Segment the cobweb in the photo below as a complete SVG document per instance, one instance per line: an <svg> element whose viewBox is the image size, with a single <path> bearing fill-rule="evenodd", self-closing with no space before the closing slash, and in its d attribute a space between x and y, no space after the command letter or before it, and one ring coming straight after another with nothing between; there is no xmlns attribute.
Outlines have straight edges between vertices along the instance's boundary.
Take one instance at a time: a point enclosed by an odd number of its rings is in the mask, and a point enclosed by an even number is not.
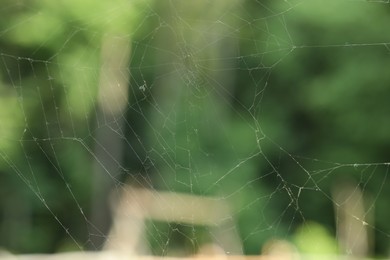
<svg viewBox="0 0 390 260"><path fill-rule="evenodd" d="M49 1L4 1L1 7L0 42L1 70L0 101L1 247L18 252L54 252L68 250L98 250L121 243L136 253L163 255L194 255L206 244L218 245L225 254L265 254L270 241L290 241L292 250L310 253L307 248L355 255L383 255L388 253L390 236L387 205L390 137L388 72L389 62L388 1L239 1L123 1L96 3L92 1L66 1L53 3ZM135 241L128 241L118 233L128 230ZM330 246L328 251L314 242L321 237L319 244ZM118 225L121 214L125 216L123 226Z"/></svg>

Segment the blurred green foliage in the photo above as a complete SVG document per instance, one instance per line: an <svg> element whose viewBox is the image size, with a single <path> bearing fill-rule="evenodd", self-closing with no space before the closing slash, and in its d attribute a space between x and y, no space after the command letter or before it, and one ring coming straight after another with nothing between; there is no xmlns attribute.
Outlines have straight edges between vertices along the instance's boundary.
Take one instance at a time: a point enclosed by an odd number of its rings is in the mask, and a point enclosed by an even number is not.
<svg viewBox="0 0 390 260"><path fill-rule="evenodd" d="M299 227L293 237L293 240L297 246L299 251L304 254L315 255L321 255L319 254L328 255L336 255L340 252L338 248L337 242L333 236L329 232L326 228L317 223L313 222L308 222L303 226Z"/></svg>
<svg viewBox="0 0 390 260"><path fill-rule="evenodd" d="M264 243L273 237L294 240L299 246L318 237L333 249L335 231L335 216L331 190L334 183L344 178L355 179L366 196L374 199L366 210L375 207L375 218L370 224L375 234L374 254L386 254L389 244L387 198L389 191L385 189L387 184L388 164L363 164L388 161L390 122L388 59L390 38L386 25L389 20L387 4L361 1L145 1L17 1L3 0L0 9L0 197L0 245L14 252L53 252L62 250L91 248L91 237L99 233L89 221L92 202L94 147L101 144L95 138L96 129L105 127L96 121L99 110L97 100L101 63L101 45L104 37L131 37L132 47L129 68L121 73L130 73L128 108L122 116L125 120L123 139L124 155L120 163L123 179L144 179L155 189L219 196L232 204L232 216L237 222L245 253L257 254ZM154 253L165 253L164 243L170 233L162 226L151 231L151 245L163 245ZM297 227L311 219L323 225L311 227L313 238ZM209 235L207 228L197 227L198 242ZM184 234L195 230L178 224L177 230Z"/></svg>

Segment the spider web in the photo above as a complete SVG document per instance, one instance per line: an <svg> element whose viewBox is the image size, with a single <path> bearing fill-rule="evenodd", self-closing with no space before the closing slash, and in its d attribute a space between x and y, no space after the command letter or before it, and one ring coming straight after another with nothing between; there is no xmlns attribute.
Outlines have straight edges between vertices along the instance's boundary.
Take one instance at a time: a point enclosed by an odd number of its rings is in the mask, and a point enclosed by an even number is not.
<svg viewBox="0 0 390 260"><path fill-rule="evenodd" d="M321 234L343 254L383 254L388 253L389 233L387 202L389 129L387 97L389 38L386 28L388 1L207 1L190 2L178 1L119 1L115 4L71 1L64 3L8 1L1 7L0 51L1 61L0 109L1 233L1 245L16 252L54 252L64 250L97 250L123 241L128 249L132 243L142 243L137 253L164 255L194 255L205 244L219 245L224 253L241 254L259 254L273 240L288 241L303 253L308 252L302 244ZM139 241L129 242L113 231L122 214L129 223L117 227L139 235Z"/></svg>

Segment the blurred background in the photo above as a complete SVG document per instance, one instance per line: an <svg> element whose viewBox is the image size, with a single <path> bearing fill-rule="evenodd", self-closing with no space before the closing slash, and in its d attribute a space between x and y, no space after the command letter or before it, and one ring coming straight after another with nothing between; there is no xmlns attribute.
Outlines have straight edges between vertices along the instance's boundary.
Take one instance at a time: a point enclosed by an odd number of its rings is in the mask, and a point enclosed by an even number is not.
<svg viewBox="0 0 390 260"><path fill-rule="evenodd" d="M390 130L390 75L387 70L390 64L389 4L385 1L283 1L251 0L187 1L174 0L58 1L21 1L0 0L0 248L16 254L88 250L100 250L118 235L110 235L116 219L115 210L125 193L131 191L125 201L126 208L144 204L142 192L148 191L159 209L144 216L142 236L143 252L156 255L187 255L196 253L205 244L219 244L227 254L266 254L275 244L305 254L348 254L358 256L388 256L390 231L388 202ZM223 238L234 236L238 239L227 242ZM136 209L125 216L140 213ZM167 218L169 210L177 213Z"/></svg>

